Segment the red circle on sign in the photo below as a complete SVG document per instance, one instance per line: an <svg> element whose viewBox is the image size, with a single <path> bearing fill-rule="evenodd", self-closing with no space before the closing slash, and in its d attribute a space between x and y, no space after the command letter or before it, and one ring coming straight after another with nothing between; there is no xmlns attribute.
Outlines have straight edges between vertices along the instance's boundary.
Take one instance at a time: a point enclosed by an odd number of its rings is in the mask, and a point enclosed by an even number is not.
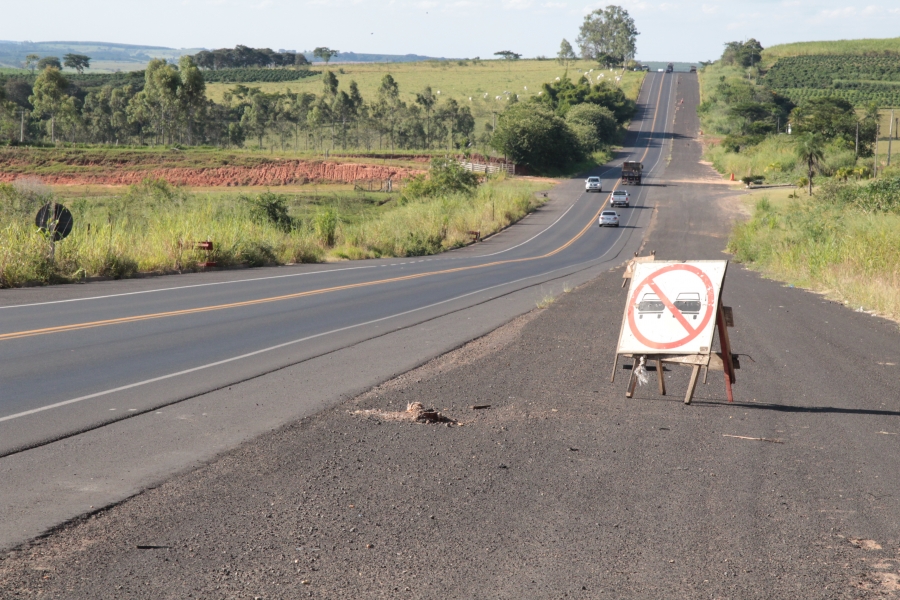
<svg viewBox="0 0 900 600"><path fill-rule="evenodd" d="M627 317L632 333L637 340L648 347L661 350L666 350L676 348L689 342L698 336L708 324L713 315L714 294L713 285L709 278L701 269L689 264L678 263L667 266L649 275L636 288L628 307ZM634 317L634 310L639 292L646 286L653 283L654 279L660 275L672 271L688 271L698 276L706 286L707 294L707 311L698 327L688 331L688 335L681 339L671 342L655 342L645 337L638 329ZM674 312L675 310L671 302L663 294L657 294L670 310Z"/></svg>

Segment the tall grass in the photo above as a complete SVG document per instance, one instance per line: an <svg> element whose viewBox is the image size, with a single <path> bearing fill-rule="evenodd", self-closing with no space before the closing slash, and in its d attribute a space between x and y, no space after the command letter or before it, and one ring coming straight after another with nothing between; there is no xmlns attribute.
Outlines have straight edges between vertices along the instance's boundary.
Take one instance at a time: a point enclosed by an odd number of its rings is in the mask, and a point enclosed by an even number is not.
<svg viewBox="0 0 900 600"><path fill-rule="evenodd" d="M900 319L900 213L866 213L849 207L824 202L817 198L774 204L764 197L756 203L752 219L734 228L728 247L738 260L760 270L770 276L823 292L834 298L856 307L860 306L895 319Z"/></svg>
<svg viewBox="0 0 900 600"><path fill-rule="evenodd" d="M258 266L290 263L432 254L470 242L469 231L480 231L483 237L511 224L539 206L533 184L498 178L480 186L473 194L453 194L372 208L346 219L334 205L322 208L310 218L293 218L290 226L260 218L248 203L229 203L181 192L175 194L161 193L152 186L137 186L121 197L107 200L106 211L99 215L73 202L76 224L70 237L56 244L52 257L49 239L29 223L30 216L0 209L0 287L13 287L33 283L48 283L96 276L129 277L142 272L177 272L198 270L208 260L220 267L240 265ZM195 248L195 241L213 241L212 252Z"/></svg>

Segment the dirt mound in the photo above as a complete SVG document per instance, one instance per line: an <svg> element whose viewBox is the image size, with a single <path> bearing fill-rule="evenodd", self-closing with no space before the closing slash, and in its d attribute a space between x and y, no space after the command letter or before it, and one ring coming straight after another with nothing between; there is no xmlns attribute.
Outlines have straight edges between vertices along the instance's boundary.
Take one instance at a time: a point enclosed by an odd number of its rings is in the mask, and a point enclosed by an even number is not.
<svg viewBox="0 0 900 600"><path fill-rule="evenodd" d="M338 183L352 183L362 181L383 181L390 179L396 182L426 172L422 170L401 167L317 161L284 160L255 166L226 166L206 168L173 167L145 169L101 170L47 174L40 174L44 183L54 185L126 185L137 184L147 178L163 179L171 184L198 187L231 186L276 186L317 182ZM11 182L21 177L21 173L0 173L0 182Z"/></svg>

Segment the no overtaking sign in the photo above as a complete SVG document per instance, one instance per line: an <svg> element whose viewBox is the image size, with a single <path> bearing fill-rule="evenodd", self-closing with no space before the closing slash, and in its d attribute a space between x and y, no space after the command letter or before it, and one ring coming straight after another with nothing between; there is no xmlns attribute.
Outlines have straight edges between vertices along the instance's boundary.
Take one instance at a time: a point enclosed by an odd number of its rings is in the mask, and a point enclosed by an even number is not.
<svg viewBox="0 0 900 600"><path fill-rule="evenodd" d="M709 354L716 323L716 315L727 261L703 261L675 262L656 261L635 264L617 352L621 354L642 354L647 355L670 354Z"/></svg>

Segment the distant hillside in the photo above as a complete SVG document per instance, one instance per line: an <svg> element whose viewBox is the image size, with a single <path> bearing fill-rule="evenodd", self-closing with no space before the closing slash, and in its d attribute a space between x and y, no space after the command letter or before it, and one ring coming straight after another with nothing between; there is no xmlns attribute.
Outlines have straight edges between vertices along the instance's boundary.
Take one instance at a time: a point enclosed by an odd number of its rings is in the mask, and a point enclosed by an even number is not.
<svg viewBox="0 0 900 600"><path fill-rule="evenodd" d="M41 56L56 56L60 58L66 53L85 54L92 58L90 72L108 72L142 70L151 59L158 58L177 60L181 55L199 53L204 48L187 48L177 49L165 47L96 42L53 41L49 42L21 42L0 40L0 68L21 68L27 55L34 54ZM331 62L354 63L400 63L448 59L411 54L402 55L341 52L333 58ZM303 53L310 62L321 63L320 59L313 57L311 51Z"/></svg>
<svg viewBox="0 0 900 600"><path fill-rule="evenodd" d="M30 42L0 41L0 66L20 68L27 55L34 54L41 56L56 56L60 58L66 53L85 54L92 58L91 71L110 72L119 70L123 71L143 69L148 62L154 58L175 59L185 54L193 54L201 50L197 48L182 49L101 42L76 42L72 41Z"/></svg>
<svg viewBox="0 0 900 600"><path fill-rule="evenodd" d="M762 53L764 64L773 64L778 58L811 55L862 55L895 54L900 56L900 37L896 38L823 41L802 42L777 45L766 48Z"/></svg>

